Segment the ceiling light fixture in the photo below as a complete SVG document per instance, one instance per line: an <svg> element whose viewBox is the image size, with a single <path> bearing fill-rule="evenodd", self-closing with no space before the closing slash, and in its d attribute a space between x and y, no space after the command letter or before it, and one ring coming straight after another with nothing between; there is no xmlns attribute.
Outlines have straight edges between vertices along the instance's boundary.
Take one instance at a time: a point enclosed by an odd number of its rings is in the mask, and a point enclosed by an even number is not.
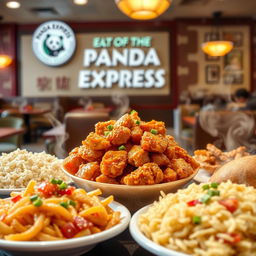
<svg viewBox="0 0 256 256"><path fill-rule="evenodd" d="M12 58L9 56L4 54L0 54L0 69L2 69L8 67L12 62Z"/></svg>
<svg viewBox="0 0 256 256"><path fill-rule="evenodd" d="M74 4L79 5L86 5L88 2L88 0L73 0Z"/></svg>
<svg viewBox="0 0 256 256"><path fill-rule="evenodd" d="M121 11L132 19L145 20L157 18L159 16L168 9L172 2L172 0L115 0L116 3L118 7Z"/></svg>
<svg viewBox="0 0 256 256"><path fill-rule="evenodd" d="M8 1L6 4L7 7L9 8L16 9L20 7L20 3L17 1Z"/></svg>
<svg viewBox="0 0 256 256"><path fill-rule="evenodd" d="M204 52L205 53L210 56L216 57L223 56L230 52L233 48L233 46L234 46L232 41L222 40L220 38L219 24L219 18L220 18L222 13L220 12L215 12L213 15L214 21L216 24L216 31L212 31L211 35L212 34L214 38L214 40L210 39L209 41L202 43L201 47Z"/></svg>
<svg viewBox="0 0 256 256"><path fill-rule="evenodd" d="M233 42L229 41L223 41L217 40L219 41L212 41L206 42L202 44L202 50L207 54L210 56L215 56L215 57L219 56L223 56L230 52L233 48Z"/></svg>

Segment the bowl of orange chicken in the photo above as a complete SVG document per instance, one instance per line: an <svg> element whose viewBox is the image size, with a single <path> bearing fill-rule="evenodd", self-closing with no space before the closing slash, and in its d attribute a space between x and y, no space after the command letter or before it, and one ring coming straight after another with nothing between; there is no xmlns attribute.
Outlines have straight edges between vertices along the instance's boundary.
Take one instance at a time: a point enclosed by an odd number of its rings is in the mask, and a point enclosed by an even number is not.
<svg viewBox="0 0 256 256"><path fill-rule="evenodd" d="M104 196L114 195L115 199L129 208L129 210L134 211L150 203L159 198L161 190L165 193L174 192L185 185L196 175L199 165L187 152L187 151L178 145L173 137L166 134L165 122L153 120L149 122L142 121L136 111L123 115L119 120L111 120L104 122L100 122L95 125L95 131L91 132L82 142L81 146L74 148L64 160L63 165L64 172L79 186L88 190L100 189Z"/></svg>

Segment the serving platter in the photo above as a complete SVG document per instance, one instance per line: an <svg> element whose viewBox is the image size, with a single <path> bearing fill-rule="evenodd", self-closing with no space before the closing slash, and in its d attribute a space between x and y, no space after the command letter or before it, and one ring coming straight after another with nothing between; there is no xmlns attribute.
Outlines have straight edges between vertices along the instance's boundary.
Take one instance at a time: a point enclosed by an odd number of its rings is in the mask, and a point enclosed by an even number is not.
<svg viewBox="0 0 256 256"><path fill-rule="evenodd" d="M86 190L87 191L91 191L99 188L102 192L102 196L106 197L110 195L113 195L115 199L119 202L124 205L133 213L146 205L150 204L159 198L160 194L160 190L167 194L168 193L175 192L179 189L187 185L193 178L197 174L197 169L193 174L186 178L170 182L163 183L151 185L137 185L137 186L117 184L111 184L92 181L81 178L71 174L63 168L64 173L71 178L76 185Z"/></svg>
<svg viewBox="0 0 256 256"><path fill-rule="evenodd" d="M9 254L16 256L30 256L34 255L41 256L61 256L70 255L74 256L81 255L87 252L97 245L97 243L102 242L111 238L121 233L128 227L131 216L129 210L124 206L119 203L115 201L108 205L115 211L121 211L121 222L107 230L94 234L82 237L69 239L58 241L8 241L0 239L0 248L5 251Z"/></svg>
<svg viewBox="0 0 256 256"><path fill-rule="evenodd" d="M169 249L166 248L157 244L151 240L146 237L140 230L138 226L138 219L141 214L145 213L150 206L151 205L148 205L139 210L133 215L129 225L129 229L132 236L137 243L145 249L150 252L160 256L188 256L190 255L186 254Z"/></svg>

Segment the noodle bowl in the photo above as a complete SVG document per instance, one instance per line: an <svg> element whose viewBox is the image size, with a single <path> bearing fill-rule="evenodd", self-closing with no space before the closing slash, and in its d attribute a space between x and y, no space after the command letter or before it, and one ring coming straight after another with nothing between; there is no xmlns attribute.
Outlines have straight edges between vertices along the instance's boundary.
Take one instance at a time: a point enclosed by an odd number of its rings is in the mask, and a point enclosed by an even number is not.
<svg viewBox="0 0 256 256"><path fill-rule="evenodd" d="M143 232L145 236L152 240L156 243L170 249L198 256L247 256L256 255L256 246L255 242L256 232L256 189L242 185L233 184L229 180L228 182L219 184L215 183L210 184L190 185L187 189L181 190L174 194L162 195L158 202L155 202L146 212L139 216L138 223L139 229Z"/></svg>

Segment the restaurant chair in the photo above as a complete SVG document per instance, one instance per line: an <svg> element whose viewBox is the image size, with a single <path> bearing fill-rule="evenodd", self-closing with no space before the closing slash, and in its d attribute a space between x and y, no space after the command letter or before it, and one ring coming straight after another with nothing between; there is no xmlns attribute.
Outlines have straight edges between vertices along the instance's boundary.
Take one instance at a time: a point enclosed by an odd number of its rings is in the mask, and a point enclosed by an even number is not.
<svg viewBox="0 0 256 256"><path fill-rule="evenodd" d="M206 149L206 145L209 143L213 144L217 143L219 138L217 137L212 136L203 129L200 123L199 117L200 113L197 113L195 116L195 124L193 128L193 150L202 149ZM219 147L221 146L219 145L218 145Z"/></svg>
<svg viewBox="0 0 256 256"><path fill-rule="evenodd" d="M89 133L94 131L96 123L109 120L109 116L108 113L98 112L69 112L71 113L66 113L64 118L65 130L66 134L67 132L67 139L64 144L64 150L68 153L74 148L80 145L81 145L82 141L86 138Z"/></svg>
<svg viewBox="0 0 256 256"><path fill-rule="evenodd" d="M0 139L0 153L4 153L2 152L8 153L21 147L22 135L23 134L17 134L19 135L15 135L2 139ZM0 127L7 127L18 128L22 128L24 123L22 118L14 117L8 117L2 118L1 116L0 121Z"/></svg>
<svg viewBox="0 0 256 256"><path fill-rule="evenodd" d="M180 104L174 111L174 135L179 139L181 143L184 147L188 148L192 147L194 134L194 127L185 123L183 120L183 118L188 116L191 117L195 116L198 111L200 110L200 106L197 104Z"/></svg>

